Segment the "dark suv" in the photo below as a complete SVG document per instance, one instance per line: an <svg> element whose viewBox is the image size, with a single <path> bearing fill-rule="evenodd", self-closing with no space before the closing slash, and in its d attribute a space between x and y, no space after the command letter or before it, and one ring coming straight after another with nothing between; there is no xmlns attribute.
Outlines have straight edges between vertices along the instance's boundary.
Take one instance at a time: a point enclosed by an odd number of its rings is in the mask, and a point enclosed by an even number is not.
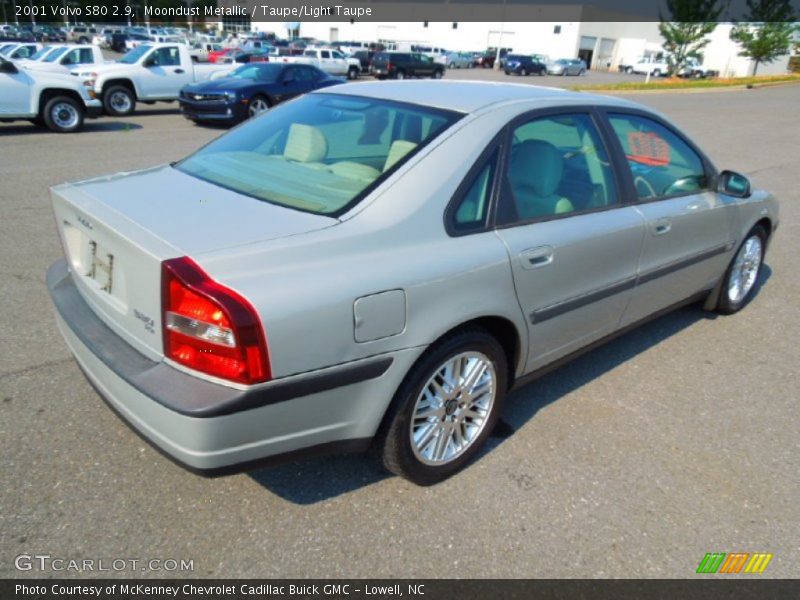
<svg viewBox="0 0 800 600"><path fill-rule="evenodd" d="M445 65L435 62L431 57L416 53L390 52L380 52L373 57L370 68L370 72L379 79L391 78L402 79L409 77L430 77L438 79L444 75Z"/></svg>
<svg viewBox="0 0 800 600"><path fill-rule="evenodd" d="M512 54L505 57L504 70L506 75L515 74L525 76L536 73L541 76L545 75L547 70L546 65L530 56L522 55Z"/></svg>

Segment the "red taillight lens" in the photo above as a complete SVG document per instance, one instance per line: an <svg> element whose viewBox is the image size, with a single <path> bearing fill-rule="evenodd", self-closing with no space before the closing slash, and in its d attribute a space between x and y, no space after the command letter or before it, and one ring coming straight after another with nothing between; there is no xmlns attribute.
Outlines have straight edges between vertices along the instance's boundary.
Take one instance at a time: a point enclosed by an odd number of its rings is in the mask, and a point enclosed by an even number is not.
<svg viewBox="0 0 800 600"><path fill-rule="evenodd" d="M394 66L390 61L388 64L387 62L387 71L389 71L393 70Z"/></svg>
<svg viewBox="0 0 800 600"><path fill-rule="evenodd" d="M238 293L214 281L189 257L166 260L162 264L162 324L165 356L183 365L204 373L239 383L250 384L266 381L271 378L266 341L260 320L253 306Z"/></svg>

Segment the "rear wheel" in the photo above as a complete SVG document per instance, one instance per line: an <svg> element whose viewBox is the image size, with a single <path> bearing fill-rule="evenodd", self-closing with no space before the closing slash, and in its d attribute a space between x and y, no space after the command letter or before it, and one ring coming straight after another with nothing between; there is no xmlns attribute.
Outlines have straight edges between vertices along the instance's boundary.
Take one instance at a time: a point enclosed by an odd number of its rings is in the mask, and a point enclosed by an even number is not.
<svg viewBox="0 0 800 600"><path fill-rule="evenodd" d="M432 74L432 78L435 79L441 79L443 76L443 70L437 70Z"/></svg>
<svg viewBox="0 0 800 600"><path fill-rule="evenodd" d="M656 77L660 77L661 75L661 70L659 69L655 69L653 72L653 76Z"/></svg>
<svg viewBox="0 0 800 600"><path fill-rule="evenodd" d="M348 70L347 74L347 78L350 80L354 80L358 78L359 74L359 70L355 66L351 66Z"/></svg>
<svg viewBox="0 0 800 600"><path fill-rule="evenodd" d="M754 293L763 262L767 234L763 227L757 225L747 235L738 250L726 272L723 281L717 311L724 314L732 314L742 309L750 300Z"/></svg>
<svg viewBox="0 0 800 600"><path fill-rule="evenodd" d="M84 110L79 102L67 96L56 96L48 101L45 106L43 116L43 120L47 127L53 131L60 133L68 133L76 131L82 127L84 118Z"/></svg>
<svg viewBox="0 0 800 600"><path fill-rule="evenodd" d="M382 443L382 460L387 469L420 485L430 485L443 480L457 472L473 459L491 433L500 413L508 382L508 368L505 353L495 338L483 330L475 328L462 331L446 337L430 348L411 370L396 394L388 420L388 427L378 438Z"/></svg>
<svg viewBox="0 0 800 600"><path fill-rule="evenodd" d="M103 96L103 103L106 113L112 116L126 116L132 114L135 109L136 100L133 92L130 88L120 85L115 85L106 90Z"/></svg>
<svg viewBox="0 0 800 600"><path fill-rule="evenodd" d="M396 77L398 80L402 80L406 78L406 76L405 71L401 70L398 70L396 73Z"/></svg>

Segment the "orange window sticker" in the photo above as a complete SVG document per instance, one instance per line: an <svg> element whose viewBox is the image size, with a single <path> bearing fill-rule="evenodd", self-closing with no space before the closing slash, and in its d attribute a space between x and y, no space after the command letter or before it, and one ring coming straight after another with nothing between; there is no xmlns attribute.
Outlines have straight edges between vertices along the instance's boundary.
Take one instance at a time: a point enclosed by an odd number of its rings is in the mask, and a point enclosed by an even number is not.
<svg viewBox="0 0 800 600"><path fill-rule="evenodd" d="M626 157L632 161L651 166L667 166L670 162L670 148L666 141L657 134L653 132L637 132L628 132L628 144L631 152Z"/></svg>

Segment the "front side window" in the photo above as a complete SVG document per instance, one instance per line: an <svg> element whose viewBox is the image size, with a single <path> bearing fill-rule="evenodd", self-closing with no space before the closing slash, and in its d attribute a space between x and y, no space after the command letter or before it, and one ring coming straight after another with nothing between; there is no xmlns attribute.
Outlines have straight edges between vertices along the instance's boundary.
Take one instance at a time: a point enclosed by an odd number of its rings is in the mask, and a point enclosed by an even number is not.
<svg viewBox="0 0 800 600"><path fill-rule="evenodd" d="M500 212L502 221L526 221L612 206L619 202L610 161L591 116L587 114L565 114L535 119L516 128L513 132L508 166L507 181L512 197L503 199Z"/></svg>
<svg viewBox="0 0 800 600"><path fill-rule="evenodd" d="M609 120L626 156L638 198L643 200L666 197L699 191L707 187L707 180L702 159L684 140L664 126L649 118L633 115L623 115L609 115Z"/></svg>
<svg viewBox="0 0 800 600"><path fill-rule="evenodd" d="M376 99L330 94L310 94L278 107L222 136L178 164L176 168L188 174L264 201L318 214L340 214L359 200L367 189L383 180L400 165L459 119L460 113Z"/></svg>
<svg viewBox="0 0 800 600"><path fill-rule="evenodd" d="M118 60L119 63L126 64L133 64L137 62L146 54L152 49L152 46L145 44L143 44L130 51L126 53L123 57ZM48 55L48 59L50 58Z"/></svg>
<svg viewBox="0 0 800 600"><path fill-rule="evenodd" d="M151 65L160 67L171 66L180 66L180 55L177 47L162 47L157 49L151 56L149 60Z"/></svg>

